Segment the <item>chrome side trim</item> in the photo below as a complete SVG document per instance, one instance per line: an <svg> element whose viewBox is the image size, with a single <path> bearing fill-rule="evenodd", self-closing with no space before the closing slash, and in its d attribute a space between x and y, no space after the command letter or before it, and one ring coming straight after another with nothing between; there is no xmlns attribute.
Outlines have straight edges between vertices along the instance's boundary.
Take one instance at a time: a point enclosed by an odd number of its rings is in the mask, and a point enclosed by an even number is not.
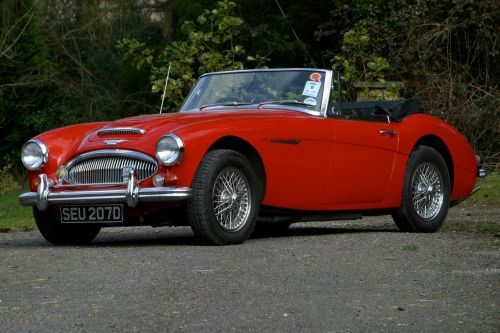
<svg viewBox="0 0 500 333"><path fill-rule="evenodd" d="M114 127L116 128L111 128L103 129L98 131L98 136L100 137L104 136L117 135L143 135L147 132L145 130L140 128L126 127Z"/></svg>
<svg viewBox="0 0 500 333"><path fill-rule="evenodd" d="M24 206L35 206L40 210L46 210L49 205L60 204L83 204L118 203L125 203L130 207L134 207L140 202L173 201L184 200L192 196L192 189L187 187L160 187L140 188L136 177L130 175L126 188L115 189L97 190L62 191L56 192L50 191L53 186L53 181L43 174L39 175L39 184L37 192L27 192L20 195L19 198L20 204ZM131 170L132 174L135 171Z"/></svg>

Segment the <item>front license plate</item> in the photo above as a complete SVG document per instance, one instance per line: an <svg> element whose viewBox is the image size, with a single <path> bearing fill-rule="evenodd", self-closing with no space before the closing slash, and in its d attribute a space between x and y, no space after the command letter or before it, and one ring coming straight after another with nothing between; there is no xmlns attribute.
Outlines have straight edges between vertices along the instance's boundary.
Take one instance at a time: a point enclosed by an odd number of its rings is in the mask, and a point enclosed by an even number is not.
<svg viewBox="0 0 500 333"><path fill-rule="evenodd" d="M74 206L61 206L60 210L62 223L118 223L123 222L123 205L118 204L116 205L102 205L86 206L82 205Z"/></svg>

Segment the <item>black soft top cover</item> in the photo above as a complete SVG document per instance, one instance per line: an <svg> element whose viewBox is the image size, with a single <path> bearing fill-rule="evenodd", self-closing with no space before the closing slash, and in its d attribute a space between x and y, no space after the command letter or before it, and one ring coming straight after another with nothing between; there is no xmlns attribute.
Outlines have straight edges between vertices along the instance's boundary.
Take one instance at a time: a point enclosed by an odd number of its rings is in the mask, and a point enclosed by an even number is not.
<svg viewBox="0 0 500 333"><path fill-rule="evenodd" d="M395 121L399 122L411 114L424 113L420 102L416 99L407 99L409 100L387 101L378 101L356 102L349 102L335 103L335 109L343 116L361 116L384 115L388 115Z"/></svg>

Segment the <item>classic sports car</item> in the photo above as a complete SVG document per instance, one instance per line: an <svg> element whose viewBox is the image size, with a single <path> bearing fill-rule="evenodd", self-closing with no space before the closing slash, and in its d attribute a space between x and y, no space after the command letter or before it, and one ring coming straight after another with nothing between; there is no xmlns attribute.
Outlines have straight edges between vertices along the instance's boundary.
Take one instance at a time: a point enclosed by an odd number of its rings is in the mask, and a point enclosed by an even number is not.
<svg viewBox="0 0 500 333"><path fill-rule="evenodd" d="M91 242L103 226L160 225L190 225L198 239L210 244L230 244L244 242L256 227L279 229L298 221L359 218L365 215L391 214L397 226L404 231L435 232L443 225L449 206L456 204L474 192L476 177L485 173L467 140L449 124L423 113L416 100L381 102L339 102L339 74L328 70L314 69L266 69L211 73L201 76L178 113L139 116L110 122L80 124L45 132L28 141L22 148L22 162L28 170L30 191L19 196L22 205L32 206L37 226L45 239L54 244L78 244Z"/></svg>

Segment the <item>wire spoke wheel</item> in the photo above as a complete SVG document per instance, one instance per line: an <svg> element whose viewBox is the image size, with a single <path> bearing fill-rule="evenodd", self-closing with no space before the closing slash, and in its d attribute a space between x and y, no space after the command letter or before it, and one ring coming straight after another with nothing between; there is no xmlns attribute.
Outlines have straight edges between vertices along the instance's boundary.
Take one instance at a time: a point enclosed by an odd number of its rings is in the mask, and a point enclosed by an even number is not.
<svg viewBox="0 0 500 333"><path fill-rule="evenodd" d="M392 216L399 229L405 232L435 232L439 230L444 223L449 207L452 186L448 167L442 155L434 148L422 145L416 147L412 152L408 160L406 172L403 187L401 205L398 209L393 212Z"/></svg>
<svg viewBox="0 0 500 333"><path fill-rule="evenodd" d="M207 153L197 171L193 183L193 196L188 199L187 206L188 217L191 227L197 238L208 244L219 245L238 244L242 243L249 238L255 228L260 202L257 185L258 181L253 167L246 157L238 152L227 149L215 149Z"/></svg>
<svg viewBox="0 0 500 333"><path fill-rule="evenodd" d="M416 213L424 220L430 220L437 216L441 210L444 201L443 184L443 178L438 168L432 163L427 162L419 165L415 171L412 181L412 187L411 201Z"/></svg>
<svg viewBox="0 0 500 333"><path fill-rule="evenodd" d="M213 212L218 223L225 231L232 232L238 231L243 227L248 219L251 210L250 187L247 178L242 171L234 167L227 167L220 172L215 180L213 190Z"/></svg>

